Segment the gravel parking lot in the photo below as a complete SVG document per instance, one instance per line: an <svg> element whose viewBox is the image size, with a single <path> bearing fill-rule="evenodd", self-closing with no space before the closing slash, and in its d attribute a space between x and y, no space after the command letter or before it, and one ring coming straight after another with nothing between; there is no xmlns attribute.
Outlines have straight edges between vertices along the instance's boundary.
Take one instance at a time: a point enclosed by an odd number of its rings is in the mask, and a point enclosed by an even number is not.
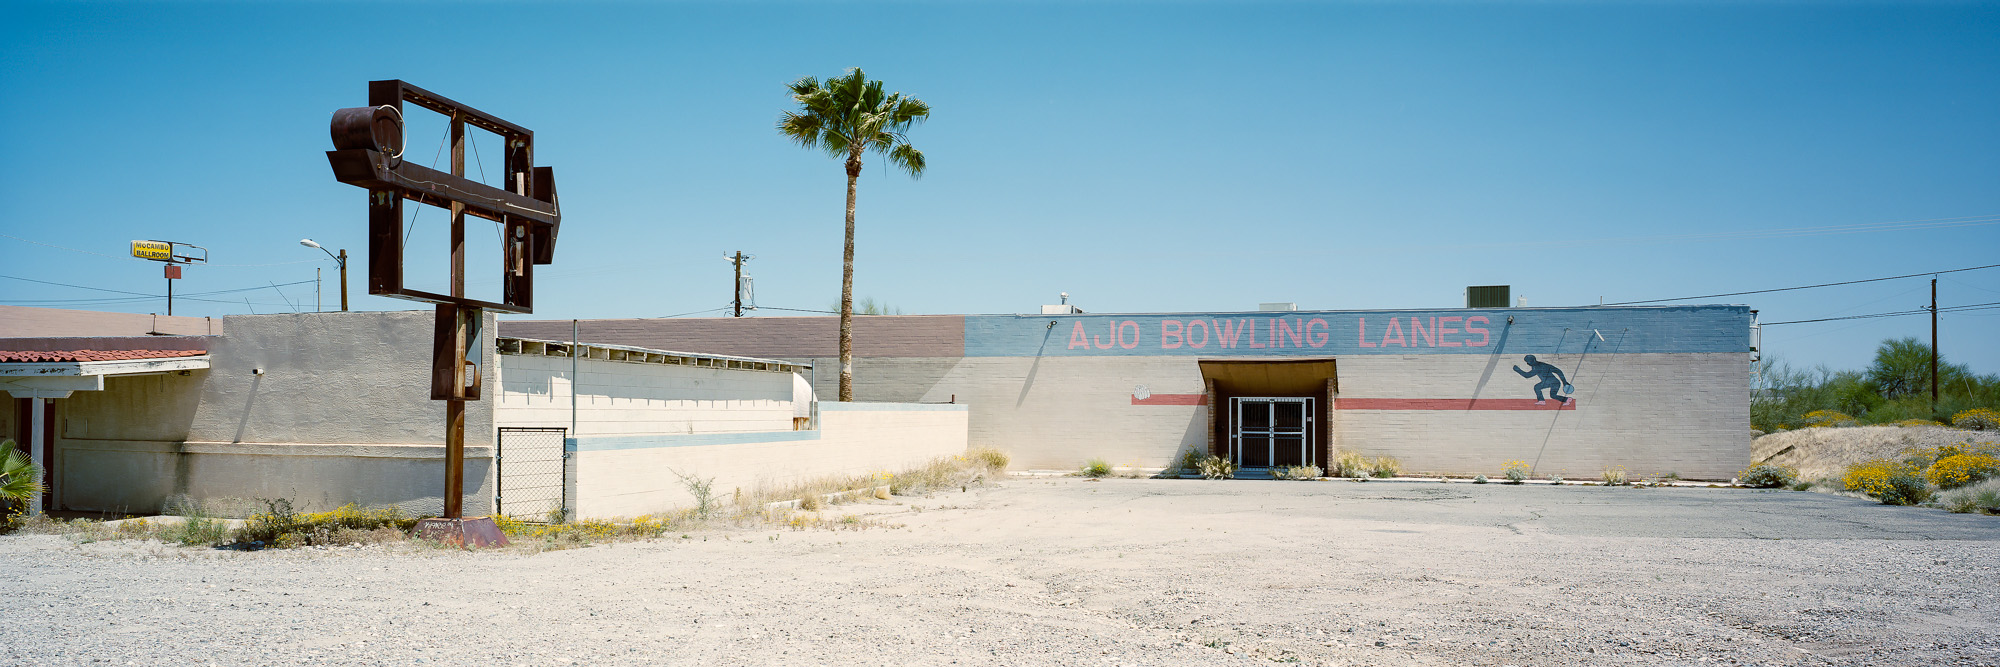
<svg viewBox="0 0 2000 667"><path fill-rule="evenodd" d="M1411 483L1149 480L1013 479L989 489L828 508L885 525L857 530L705 532L673 539L551 552L465 552L407 546L239 552L126 541L80 543L53 536L0 536L0 664L687 665L1186 665L1291 663L1338 665L1711 665L1715 664L2000 665L2000 518L1950 514L1818 494L1712 489L1650 489Z"/></svg>

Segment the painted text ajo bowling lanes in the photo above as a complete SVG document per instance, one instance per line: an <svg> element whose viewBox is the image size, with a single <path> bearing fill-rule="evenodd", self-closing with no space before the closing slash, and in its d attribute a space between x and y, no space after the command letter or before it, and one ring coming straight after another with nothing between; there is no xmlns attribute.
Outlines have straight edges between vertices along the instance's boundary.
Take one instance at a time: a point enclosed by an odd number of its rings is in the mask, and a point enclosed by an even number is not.
<svg viewBox="0 0 2000 667"><path fill-rule="evenodd" d="M1086 328L1084 321L1074 321L1067 344L1067 350L1156 349L1320 349L1332 342L1332 328L1323 317L1261 318L1160 319L1157 339L1148 341L1145 330L1137 320L1105 319L1103 329ZM1431 348L1486 347L1492 340L1489 318L1483 315L1462 316L1376 317L1372 332L1369 317L1355 317L1355 347L1364 348Z"/></svg>

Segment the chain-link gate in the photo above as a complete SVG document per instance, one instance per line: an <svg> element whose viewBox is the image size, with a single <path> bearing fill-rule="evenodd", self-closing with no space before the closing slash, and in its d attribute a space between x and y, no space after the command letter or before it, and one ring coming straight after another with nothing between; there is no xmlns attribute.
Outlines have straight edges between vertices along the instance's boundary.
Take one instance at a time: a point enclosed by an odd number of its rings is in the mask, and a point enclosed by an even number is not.
<svg viewBox="0 0 2000 667"><path fill-rule="evenodd" d="M504 427L499 429L499 450L497 454L497 501L501 514L529 521L548 521L557 516L566 504L567 497L565 444L566 428L516 428Z"/></svg>

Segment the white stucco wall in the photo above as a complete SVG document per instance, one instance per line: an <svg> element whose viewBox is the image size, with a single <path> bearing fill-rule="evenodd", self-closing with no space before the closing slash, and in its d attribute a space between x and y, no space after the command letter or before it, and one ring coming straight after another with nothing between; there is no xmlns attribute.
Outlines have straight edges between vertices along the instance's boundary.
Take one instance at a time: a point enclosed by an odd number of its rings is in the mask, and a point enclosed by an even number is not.
<svg viewBox="0 0 2000 667"><path fill-rule="evenodd" d="M501 389L495 420L500 427L569 427L571 423L571 392L576 391L577 435L676 434L789 430L793 428L793 374L788 372L718 368L590 359L576 359L579 378L572 382L572 360L566 357L501 354Z"/></svg>
<svg viewBox="0 0 2000 667"><path fill-rule="evenodd" d="M868 403L822 403L820 431L784 431L684 436L605 436L580 438L572 457L574 485L573 515L582 518L630 517L693 505L694 499L676 473L712 481L712 493L726 502L739 490L747 494L762 489L776 489L827 476L855 476L906 469L939 457L964 453L969 416L965 406Z"/></svg>
<svg viewBox="0 0 2000 667"><path fill-rule="evenodd" d="M430 400L428 387L434 312L407 311L231 316L224 319L227 334L210 345L211 368L187 374L110 379L104 392L81 392L57 401L60 425L56 447L57 507L81 510L150 512L175 493L204 498L288 498L301 510L322 510L348 503L401 506L408 512L435 514L442 510L445 402ZM486 400L468 402L466 414L466 514L490 513L495 378L494 326L489 316L480 364L487 370Z"/></svg>

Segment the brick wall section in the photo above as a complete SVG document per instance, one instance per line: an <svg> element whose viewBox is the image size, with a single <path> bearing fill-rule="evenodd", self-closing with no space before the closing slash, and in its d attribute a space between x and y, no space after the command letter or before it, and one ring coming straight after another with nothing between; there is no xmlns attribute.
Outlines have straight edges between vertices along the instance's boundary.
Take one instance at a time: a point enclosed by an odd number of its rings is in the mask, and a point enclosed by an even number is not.
<svg viewBox="0 0 2000 667"><path fill-rule="evenodd" d="M738 318L613 319L580 321L578 334L582 342L637 346L656 349L786 359L838 357L838 317L748 317ZM867 358L928 357L958 357L964 354L964 317L955 315L933 316L855 316L853 329L854 355ZM502 320L500 335L567 342L572 334L570 320Z"/></svg>

